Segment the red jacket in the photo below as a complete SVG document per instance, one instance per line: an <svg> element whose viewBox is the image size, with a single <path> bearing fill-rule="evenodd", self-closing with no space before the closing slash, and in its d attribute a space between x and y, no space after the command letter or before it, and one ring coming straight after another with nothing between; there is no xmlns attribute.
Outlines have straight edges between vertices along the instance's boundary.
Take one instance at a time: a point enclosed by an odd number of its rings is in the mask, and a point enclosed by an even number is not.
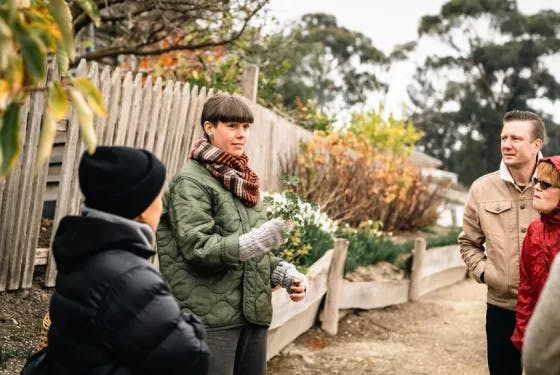
<svg viewBox="0 0 560 375"><path fill-rule="evenodd" d="M520 276L516 314L516 326L511 339L519 351L522 347L526 328L548 276L550 267L556 254L560 251L560 203L557 208L548 214L543 214L532 222L529 227L525 238L523 244L520 261ZM560 155L548 158L543 158L539 162L547 161L553 163L560 173Z"/></svg>

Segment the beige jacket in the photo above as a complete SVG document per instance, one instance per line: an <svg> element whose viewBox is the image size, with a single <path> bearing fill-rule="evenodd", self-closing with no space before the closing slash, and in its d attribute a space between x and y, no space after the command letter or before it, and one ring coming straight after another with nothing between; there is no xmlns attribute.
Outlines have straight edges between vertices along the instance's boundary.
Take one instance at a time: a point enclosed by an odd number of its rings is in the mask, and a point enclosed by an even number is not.
<svg viewBox="0 0 560 375"><path fill-rule="evenodd" d="M519 280L519 254L528 226L539 215L532 207L533 186L529 185L522 189L516 186L506 166L502 163L499 171L482 176L473 183L469 191L463 219L463 230L458 239L461 254L464 261L475 279L479 282L484 271L484 282L488 285L487 303L511 310L516 310L517 292Z"/></svg>

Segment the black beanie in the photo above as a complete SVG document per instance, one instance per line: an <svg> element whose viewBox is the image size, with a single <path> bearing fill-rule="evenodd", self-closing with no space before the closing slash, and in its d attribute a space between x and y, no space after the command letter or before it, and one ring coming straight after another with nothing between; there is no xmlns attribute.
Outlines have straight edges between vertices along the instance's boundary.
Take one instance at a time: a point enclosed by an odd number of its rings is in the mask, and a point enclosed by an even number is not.
<svg viewBox="0 0 560 375"><path fill-rule="evenodd" d="M79 182L81 190L85 198L85 205L90 208L112 213L127 218L132 219L138 216L148 208L161 191L165 180L166 170L162 162L151 153L145 150L127 147L113 146L98 146L93 156L86 153L82 155L79 167Z"/></svg>

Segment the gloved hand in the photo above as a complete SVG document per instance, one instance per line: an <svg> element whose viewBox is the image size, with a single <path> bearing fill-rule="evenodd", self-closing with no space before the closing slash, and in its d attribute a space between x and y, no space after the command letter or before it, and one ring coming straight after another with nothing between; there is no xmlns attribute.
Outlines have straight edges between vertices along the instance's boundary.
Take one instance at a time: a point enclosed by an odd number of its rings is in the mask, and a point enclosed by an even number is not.
<svg viewBox="0 0 560 375"><path fill-rule="evenodd" d="M271 275L271 281L273 285L280 285L286 289L288 293L292 294L291 287L295 279L299 280L301 285L305 286L305 290L308 290L309 284L306 278L303 274L299 272L293 264L286 262L282 261L273 271Z"/></svg>
<svg viewBox="0 0 560 375"><path fill-rule="evenodd" d="M285 233L287 229L287 225L285 221L281 219L273 219L264 223L258 228L253 229L248 233L244 234L239 237L239 258L242 262L255 257L261 256L270 250L283 244L285 240Z"/></svg>

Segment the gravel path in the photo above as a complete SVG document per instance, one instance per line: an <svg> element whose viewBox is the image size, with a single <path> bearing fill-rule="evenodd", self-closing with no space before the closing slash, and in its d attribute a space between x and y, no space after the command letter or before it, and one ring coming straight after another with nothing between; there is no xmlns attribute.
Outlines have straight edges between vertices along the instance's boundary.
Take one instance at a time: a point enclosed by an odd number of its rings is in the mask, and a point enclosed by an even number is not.
<svg viewBox="0 0 560 375"><path fill-rule="evenodd" d="M470 278L459 283L423 296L419 301L390 307L383 309L355 312L344 317L340 322L338 336L329 337L316 327L301 336L281 353L270 361L268 375L333 374L360 374L447 375L451 374L472 375L480 375L487 374L484 324L485 320L485 286L476 283Z"/></svg>

